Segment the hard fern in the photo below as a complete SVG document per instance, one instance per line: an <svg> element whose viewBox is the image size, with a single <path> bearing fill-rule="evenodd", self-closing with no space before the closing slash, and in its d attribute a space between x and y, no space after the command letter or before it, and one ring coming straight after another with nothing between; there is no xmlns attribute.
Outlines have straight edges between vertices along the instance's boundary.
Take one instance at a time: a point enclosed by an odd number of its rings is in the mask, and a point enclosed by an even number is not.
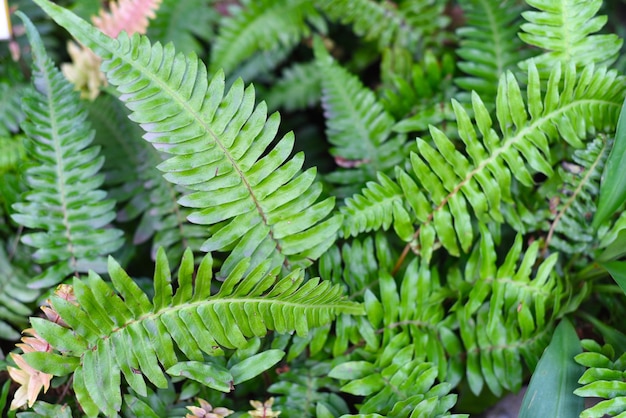
<svg viewBox="0 0 626 418"><path fill-rule="evenodd" d="M112 253L123 244L121 231L107 227L114 218L114 201L105 199L106 193L98 189L104 178L97 174L103 163L98 147L89 147L93 139L93 133L85 119L87 114L69 84L48 58L36 30L30 21L25 20L28 35L31 40L33 52L33 90L23 101L26 119L21 126L31 141L27 147L29 158L34 164L26 170L25 177L30 190L14 206L15 212L11 217L21 225L40 232L29 232L22 237L22 242L38 249L32 256L40 264L52 264L31 285L41 287L47 287L60 282L70 274L75 274L92 269L102 272L104 263L103 255Z"/></svg>
<svg viewBox="0 0 626 418"><path fill-rule="evenodd" d="M191 222L206 225L218 224L210 238L202 246L203 251L232 250L222 267L223 276L227 276L243 257L252 257L251 270L268 258L275 265L284 264L288 269L295 265L308 265L331 245L341 222L340 216L327 217L335 205L332 198L316 203L321 193L321 185L314 182L315 173L313 168L301 173L303 158L301 154L289 159L294 140L292 134L288 134L269 150L278 129L279 117L276 113L268 119L264 102L254 107L254 89L250 87L244 90L243 82L237 81L225 94L224 74L220 72L209 81L205 65L194 56L177 55L172 46L150 45L148 38L136 36L129 38L122 34L116 41L106 37L66 10L42 0L40 5L80 40L98 51L103 58L103 67L111 83L122 92L121 100L132 110L131 119L140 124L147 133L144 137L158 149L174 156L159 166L168 181L195 191L179 200L180 204L196 209L188 218ZM154 113L155 105L161 109ZM212 193L220 188L220 194Z"/></svg>
<svg viewBox="0 0 626 418"><path fill-rule="evenodd" d="M526 43L547 50L544 53L532 59L542 75L547 75L551 68L558 63L565 66L572 64L579 68L593 63L599 66L608 66L615 62L623 42L616 34L593 34L601 30L607 21L607 16L595 16L602 5L602 0L581 1L577 0L525 0L530 5L540 11L523 11L522 15L528 22L521 25L519 36ZM521 66L526 67L530 61L524 61Z"/></svg>
<svg viewBox="0 0 626 418"><path fill-rule="evenodd" d="M515 0L508 0L500 2L495 2L488 0L462 0L461 4L466 20L465 26L456 31L460 38L459 47L455 52L463 60L458 63L458 67L466 74L455 79L456 84L467 91L475 91L480 95L482 100L488 104L495 105L498 81L506 71L513 71L517 63L523 60L525 54L521 48L523 44L517 36L521 22L520 15L521 7L517 5Z"/></svg>
<svg viewBox="0 0 626 418"><path fill-rule="evenodd" d="M159 250L154 278L154 298L150 300L111 257L108 269L113 289L92 271L86 281L75 279L73 283L75 303L54 295L51 299L52 307L67 325L67 329L49 320L32 318L31 322L37 333L53 347L57 352L39 352L23 354L26 361L41 371L61 376L73 373L75 393L88 416L96 416L100 410L109 416L120 410L122 402L120 387L122 374L132 389L143 397L147 393L144 377L158 387L167 387L167 382L159 365L171 375L200 376L205 385L227 392L241 380L233 369L226 369L205 359L204 355L213 356L223 353L222 348L241 348L254 336L264 336L269 329L282 333L294 331L304 336L309 329L328 322L338 313L361 314L361 306L343 300L340 287L314 279L303 284L303 271L296 271L277 281L278 268L269 272L269 260L255 268L246 276L248 260L242 260L225 280L217 293L212 293L212 257L206 255L195 274L192 252L186 251L178 271L177 289L173 291L166 254ZM178 347L180 354L176 354L174 347Z"/></svg>
<svg viewBox="0 0 626 418"><path fill-rule="evenodd" d="M289 49L293 48L302 37L306 36L311 32L306 21L310 19L319 20L319 14L314 8L311 0L266 0L256 1L244 0L240 5L234 6L229 10L230 16L222 18L217 38L215 39L211 53L211 63L208 70L212 74L221 69L228 75L241 63L252 56L257 51L269 51L281 47Z"/></svg>
<svg viewBox="0 0 626 418"><path fill-rule="evenodd" d="M362 85L358 78L337 64L324 47L320 39L315 39L315 53L319 69L324 76L322 80L322 104L326 120L328 142L334 146L329 149L338 166L343 168L325 177L332 182L354 187L358 187L375 178L376 172L389 172L404 159L403 145L406 140L404 135L393 135L392 130L395 121L377 100L373 92Z"/></svg>
<svg viewBox="0 0 626 418"><path fill-rule="evenodd" d="M341 211L349 221L344 224L344 235L356 235L364 231L378 229L390 224L392 214L394 227L400 237L421 251L427 261L437 238L450 254L459 255L459 245L466 252L471 245L474 234L468 208L472 209L477 219L483 222L504 222L501 210L502 201L512 203L511 186L513 179L528 187L533 184L531 170L551 176L552 171L549 143L560 138L575 147L581 147L588 132L603 130L616 122L625 87L624 79L612 71L588 66L578 75L572 66L562 74L559 66L552 71L547 91L542 99L538 71L531 62L528 72L528 104L524 103L519 86L511 72L501 77L496 100L496 115L502 134L497 134L488 110L476 93L472 94L473 122L461 105L453 101L460 136L465 146L466 155L455 148L454 144L437 128L431 126L430 131L436 148L420 138L416 139L418 152L410 153L411 174L396 168L397 187L393 190L371 183L363 193L347 200ZM414 232L410 231L410 223L418 225ZM607 89L598 89L604 84L613 86ZM477 137L476 127L482 136L482 140ZM561 81L565 83L563 89L558 88Z"/></svg>

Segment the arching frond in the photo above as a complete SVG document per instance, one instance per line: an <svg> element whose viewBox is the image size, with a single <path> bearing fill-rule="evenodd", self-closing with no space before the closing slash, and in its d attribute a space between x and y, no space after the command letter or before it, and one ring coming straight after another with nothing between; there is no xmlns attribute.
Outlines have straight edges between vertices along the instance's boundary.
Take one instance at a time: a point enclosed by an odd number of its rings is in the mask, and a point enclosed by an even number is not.
<svg viewBox="0 0 626 418"><path fill-rule="evenodd" d="M377 172L389 172L406 157L403 148L406 138L402 135L392 135L392 128L395 121L377 100L373 92L362 85L358 78L337 64L323 46L320 40L315 40L315 52L320 72L325 75L322 79L322 104L326 118L327 136L332 147L330 151L339 167L346 168L330 174L327 179L333 182L357 186L375 178Z"/></svg>
<svg viewBox="0 0 626 418"><path fill-rule="evenodd" d="M542 99L538 71L531 62L528 73L528 103L525 104L519 87L513 75L508 73L501 78L496 103L497 120L502 134L497 134L488 110L476 93L472 94L473 122L461 105L453 101L460 136L465 146L463 153L437 128L431 126L430 131L436 148L420 138L417 139L417 152L411 154L410 161L412 170L409 174L400 169L396 170L397 184L402 191L402 206L398 202L397 187L392 191L373 184L369 185L362 195L348 199L342 211L346 216L344 230L352 235L368 230L379 229L389 223L389 213L393 214L393 223L401 238L416 243L427 260L437 238L450 254L459 255L459 245L464 252L470 248L474 234L469 207L478 220L502 222L501 202L512 202L511 186L513 179L528 187L533 184L532 171L551 175L549 142L562 139L574 147L581 147L588 132L600 131L613 126L618 116L626 85L614 71L588 66L578 76L572 65L563 74L559 66L552 71L547 92ZM611 85L601 97L597 96L600 85ZM412 235L407 229L407 223L418 224ZM375 212L388 214L385 216L372 216ZM561 82L565 84L563 90L558 89Z"/></svg>
<svg viewBox="0 0 626 418"><path fill-rule="evenodd" d="M341 221L339 216L328 217L334 206L333 198L318 201L322 186L314 181L315 173L313 169L301 172L304 157L301 153L290 159L294 141L293 134L287 134L272 147L279 124L278 114L267 117L264 102L255 107L255 96L253 87L244 88L242 80L235 82L229 91L225 91L224 74L220 72L209 81L205 65L194 56L177 55L172 46L151 45L146 37L120 35L119 40L112 40L64 9L45 1L39 1L43 7L82 42L93 48L103 56L103 67L111 83L123 93L121 98L132 111L131 119L139 123L147 133L144 138L160 150L174 156L159 166L168 181L195 191L179 200L182 205L196 209L188 218L191 222L204 225L217 225L212 235L202 246L203 251L232 250L222 267L222 273L227 276L243 257L252 257L251 269L268 259L275 265L308 265L333 243Z"/></svg>
<svg viewBox="0 0 626 418"><path fill-rule="evenodd" d="M466 20L465 26L457 30L460 40L460 47L455 51L462 60L457 66L467 75L455 79L456 83L462 88L468 91L475 91L480 95L484 102L494 104L499 79L507 71L513 71L517 63L524 59L528 54L524 54L521 41L517 35L521 22L520 13L522 9L515 0L498 1L484 0L464 0L460 2Z"/></svg>
<svg viewBox="0 0 626 418"><path fill-rule="evenodd" d="M442 17L442 11L445 6L444 2L438 1L423 0L403 1L398 4L387 2L380 2L372 0L315 0L316 5L333 20L338 21L343 24L351 25L354 32L366 40L376 42L380 49L395 45L415 48L418 41L424 33L429 33L441 26L445 26L446 21Z"/></svg>
<svg viewBox="0 0 626 418"><path fill-rule="evenodd" d="M306 335L310 329L327 323L338 313L361 314L361 306L344 300L340 286L312 279L304 283L304 273L299 270L277 280L278 267L269 272L269 259L245 276L249 260L242 260L221 285L218 293L212 293L212 258L207 254L195 274L192 253L187 251L178 270L178 279L175 293L171 281L166 254L159 250L154 278L154 297L151 301L111 257L108 268L114 290L92 271L86 281L75 279L73 283L75 302L56 296L51 297L52 307L68 327L43 319L31 318L33 327L57 352L24 353L25 360L43 372L59 375L74 374L74 389L81 404L88 416L96 416L99 410L110 416L121 409L120 381L122 374L133 390L142 396L146 394L146 378L157 387L167 387L162 368L170 375L192 377L194 369L201 372L198 376L212 376L203 384L228 393L233 383L237 385L242 367L227 369L204 359L204 355L212 356L222 354L222 348L244 347L250 338L264 336L270 329L282 333L295 331L300 335ZM65 368L45 367L60 356L65 358ZM258 359L259 364L269 364L269 359ZM178 347L181 354L175 354L174 346ZM267 357L272 350L261 353Z"/></svg>
<svg viewBox="0 0 626 418"><path fill-rule="evenodd" d="M590 0L586 1L572 0L525 0L529 5L539 10L522 12L522 16L529 22L523 24L519 36L526 43L547 50L542 55L532 58L542 74L546 75L555 64L567 65L572 64L578 67L594 64L601 66L609 66L616 60L623 41L616 34L594 34L603 28L607 21L607 16L595 16L602 5L602 0ZM526 61L522 64L526 67L530 61Z"/></svg>
<svg viewBox="0 0 626 418"><path fill-rule="evenodd" d="M186 53L194 52L200 56L205 48L200 41L209 42L214 38L217 24L222 17L215 8L215 0L162 0L155 18L149 23L147 34L150 39L164 44L173 42L177 50Z"/></svg>
<svg viewBox="0 0 626 418"><path fill-rule="evenodd" d="M274 49L279 45L291 48L296 45L303 36L307 36L310 32L306 19L319 19L319 15L313 6L312 0L244 0L237 6L233 6L229 9L230 15L221 19L218 35L214 42L211 54L211 63L209 67L209 73L214 73L221 69L227 74L231 73L238 65L258 51L269 51Z"/></svg>
<svg viewBox="0 0 626 418"><path fill-rule="evenodd" d="M97 147L90 147L94 134L86 120L87 113L72 88L47 56L36 30L30 21L26 20L27 32L33 48L33 90L23 101L26 119L21 126L29 138L28 155L34 164L26 170L25 175L29 190L23 197L21 202L14 204L15 214L11 217L21 225L37 231L29 232L22 237L22 242L38 249L32 257L40 264L53 264L31 285L43 287L51 286L59 282L72 273L84 272L90 269L102 271L104 266L104 255L112 253L122 245L123 240L121 231L107 227L115 216L113 200L106 200L106 193L97 189L103 183L103 176L98 174L103 162Z"/></svg>

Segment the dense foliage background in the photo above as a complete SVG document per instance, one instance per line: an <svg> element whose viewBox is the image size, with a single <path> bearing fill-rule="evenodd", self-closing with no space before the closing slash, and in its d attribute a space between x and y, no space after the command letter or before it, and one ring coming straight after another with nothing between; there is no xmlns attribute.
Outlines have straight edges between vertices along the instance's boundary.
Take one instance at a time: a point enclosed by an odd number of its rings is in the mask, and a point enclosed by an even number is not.
<svg viewBox="0 0 626 418"><path fill-rule="evenodd" d="M521 417L626 415L625 351L626 226L623 160L626 153L626 117L619 118L626 93L623 1L461 0L122 0L118 2L21 0L9 2L14 38L0 44L0 333L3 343L1 406L6 414L19 416L294 417L422 417L479 415L505 395L529 384ZM584 396L604 399L585 410Z"/></svg>

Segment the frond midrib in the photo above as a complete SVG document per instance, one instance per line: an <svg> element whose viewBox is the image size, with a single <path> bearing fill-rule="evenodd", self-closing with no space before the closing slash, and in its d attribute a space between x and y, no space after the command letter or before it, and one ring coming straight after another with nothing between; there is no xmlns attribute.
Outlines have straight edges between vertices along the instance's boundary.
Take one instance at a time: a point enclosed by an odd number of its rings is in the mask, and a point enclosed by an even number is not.
<svg viewBox="0 0 626 418"><path fill-rule="evenodd" d="M579 100L569 103L554 110L548 114L542 116L520 130L512 137L504 139L505 143L500 147L492 152L490 156L482 161L461 180L455 187L437 206L428 216L427 220L421 224L414 234L414 238L418 237L423 226L429 225L433 220L435 213L443 209L452 198L462 190L464 186L472 180L474 176L486 169L487 166L498 159L500 155L506 152L513 146L524 139L527 135L536 130L540 130L540 126L561 115L578 106L589 106L596 105L611 106L619 109L621 104L605 100L595 99L579 99Z"/></svg>

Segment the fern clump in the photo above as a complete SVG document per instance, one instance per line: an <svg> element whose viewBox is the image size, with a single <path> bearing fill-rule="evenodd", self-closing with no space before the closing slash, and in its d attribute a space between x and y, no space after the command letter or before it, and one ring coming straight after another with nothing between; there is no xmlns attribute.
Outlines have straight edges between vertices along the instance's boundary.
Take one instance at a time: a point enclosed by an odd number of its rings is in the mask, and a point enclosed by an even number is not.
<svg viewBox="0 0 626 418"><path fill-rule="evenodd" d="M324 0L166 0L118 1L104 7L95 1L16 1L8 11L13 19L13 37L0 45L0 317L0 332L6 356L0 402L3 416L240 417L466 417L527 386L519 417L623 415L623 368L626 303L626 184L621 171L626 162L626 86L619 1L467 0L328 1ZM586 411L581 395L604 398ZM56 68L68 53L75 64L60 64L69 81Z"/></svg>

